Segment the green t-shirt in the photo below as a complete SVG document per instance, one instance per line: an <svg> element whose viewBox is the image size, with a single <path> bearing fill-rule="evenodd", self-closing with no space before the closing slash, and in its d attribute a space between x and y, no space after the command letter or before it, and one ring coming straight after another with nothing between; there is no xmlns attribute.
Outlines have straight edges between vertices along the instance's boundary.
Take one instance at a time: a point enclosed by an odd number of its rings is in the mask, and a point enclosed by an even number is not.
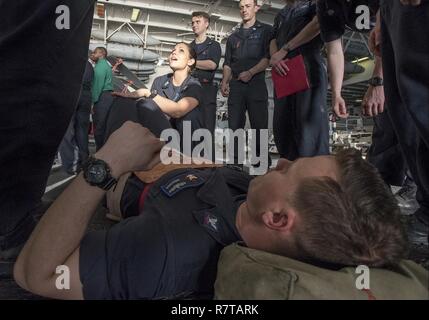
<svg viewBox="0 0 429 320"><path fill-rule="evenodd" d="M94 69L94 76L92 88L92 100L94 104L97 103L101 95L105 91L113 91L112 79L113 77L112 69L106 59L100 59L97 63Z"/></svg>

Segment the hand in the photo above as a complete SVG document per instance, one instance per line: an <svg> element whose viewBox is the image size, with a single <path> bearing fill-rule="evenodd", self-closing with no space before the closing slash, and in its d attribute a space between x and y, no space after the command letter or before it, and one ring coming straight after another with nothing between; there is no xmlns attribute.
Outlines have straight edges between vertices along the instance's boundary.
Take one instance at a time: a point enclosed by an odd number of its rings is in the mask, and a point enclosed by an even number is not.
<svg viewBox="0 0 429 320"><path fill-rule="evenodd" d="M151 94L150 90L148 89L140 89L133 92L124 92L126 93L120 92L113 92L112 95L115 96L127 98L139 99L140 98L146 98L150 96Z"/></svg>
<svg viewBox="0 0 429 320"><path fill-rule="evenodd" d="M273 65L274 68L277 72L279 74L282 76L287 76L290 70L288 67L286 61L288 60L282 60L277 63L278 64Z"/></svg>
<svg viewBox="0 0 429 320"><path fill-rule="evenodd" d="M333 102L332 100L333 105L333 109L336 115L340 118L345 119L349 117L349 113L348 113L346 104L344 99L340 96L333 96Z"/></svg>
<svg viewBox="0 0 429 320"><path fill-rule="evenodd" d="M147 129L136 123L128 121L119 129L112 134L104 146L95 156L97 159L101 159L108 163L112 170L113 177L118 178L124 174L129 172L150 170L160 162L160 152L165 144L158 139Z"/></svg>
<svg viewBox="0 0 429 320"><path fill-rule="evenodd" d="M385 101L384 86L379 86L375 87L370 85L365 96L362 103L362 111L364 116L374 117L384 112Z"/></svg>
<svg viewBox="0 0 429 320"><path fill-rule="evenodd" d="M117 68L122 64L123 64L123 60L121 58L117 58L116 61L115 65L112 68L112 70L113 72L117 72Z"/></svg>
<svg viewBox="0 0 429 320"><path fill-rule="evenodd" d="M277 72L281 75L285 76L289 70L286 65L284 61L284 59L287 55L288 53L289 52L283 49L280 49L279 51L272 55L270 62L270 65L274 68L275 68Z"/></svg>
<svg viewBox="0 0 429 320"><path fill-rule="evenodd" d="M410 5L417 6L421 4L421 0L400 0L403 5Z"/></svg>
<svg viewBox="0 0 429 320"><path fill-rule="evenodd" d="M253 77L253 74L249 71L245 71L241 73L240 74L238 78L238 80L244 82L244 83L248 83Z"/></svg>
<svg viewBox="0 0 429 320"><path fill-rule="evenodd" d="M221 86L221 92L224 97L228 97L230 93L230 87L228 82L224 81L222 81Z"/></svg>

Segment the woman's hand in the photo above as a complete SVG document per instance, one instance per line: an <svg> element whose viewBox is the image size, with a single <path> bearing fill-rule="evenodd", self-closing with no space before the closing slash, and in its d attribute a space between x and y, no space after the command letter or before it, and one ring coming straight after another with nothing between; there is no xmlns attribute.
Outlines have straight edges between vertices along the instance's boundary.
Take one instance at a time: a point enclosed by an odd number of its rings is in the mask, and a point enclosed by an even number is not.
<svg viewBox="0 0 429 320"><path fill-rule="evenodd" d="M142 98L146 98L150 96L151 94L150 90L148 89L140 89L133 92L113 92L112 95L115 96L127 98L137 99Z"/></svg>

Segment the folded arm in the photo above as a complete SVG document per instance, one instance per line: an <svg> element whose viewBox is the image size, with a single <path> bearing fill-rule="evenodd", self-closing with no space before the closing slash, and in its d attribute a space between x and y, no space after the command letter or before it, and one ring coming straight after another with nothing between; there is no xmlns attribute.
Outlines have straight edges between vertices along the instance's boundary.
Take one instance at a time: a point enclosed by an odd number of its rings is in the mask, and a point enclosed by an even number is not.
<svg viewBox="0 0 429 320"><path fill-rule="evenodd" d="M14 267L14 276L17 283L24 289L41 296L57 299L83 299L83 294L79 271L79 248L90 221L106 191L88 185L81 174L75 180L55 202L44 216L25 245ZM105 146L96 154L96 158L103 160L108 163L112 171L112 175L116 178L127 172L143 170L154 167L159 161L159 152L163 144L146 129L135 123L128 122L111 136ZM67 266L70 272L70 290L61 290L57 288L56 283L59 276L56 271L59 266Z"/></svg>

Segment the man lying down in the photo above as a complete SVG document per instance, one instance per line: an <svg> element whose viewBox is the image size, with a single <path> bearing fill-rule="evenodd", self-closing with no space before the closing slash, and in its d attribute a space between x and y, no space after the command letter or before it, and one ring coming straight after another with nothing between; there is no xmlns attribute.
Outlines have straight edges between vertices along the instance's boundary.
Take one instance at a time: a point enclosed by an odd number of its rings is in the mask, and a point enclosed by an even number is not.
<svg viewBox="0 0 429 320"><path fill-rule="evenodd" d="M19 256L14 271L16 281L23 288L38 295L58 299L157 299L196 296L212 297L216 277L218 257L225 246L241 241L251 248L283 256L331 270L338 270L346 266L366 265L370 267L388 268L396 265L404 258L407 250L407 242L395 201L374 168L363 160L357 151L347 150L337 155L302 159L293 163L281 160L276 169L264 176L253 178L241 172L226 168L180 169L168 172L151 184L144 183L133 175L127 182L121 202L121 209L127 218L107 231L97 231L86 233L89 222L106 193L100 186L106 189L114 185L100 173L105 163L115 179L127 173L148 170L158 165L162 143L146 129L135 123L127 122L109 138L106 144L95 156L94 166L78 176L46 213ZM58 290L56 269L60 266L68 266L71 278L70 290Z"/></svg>

